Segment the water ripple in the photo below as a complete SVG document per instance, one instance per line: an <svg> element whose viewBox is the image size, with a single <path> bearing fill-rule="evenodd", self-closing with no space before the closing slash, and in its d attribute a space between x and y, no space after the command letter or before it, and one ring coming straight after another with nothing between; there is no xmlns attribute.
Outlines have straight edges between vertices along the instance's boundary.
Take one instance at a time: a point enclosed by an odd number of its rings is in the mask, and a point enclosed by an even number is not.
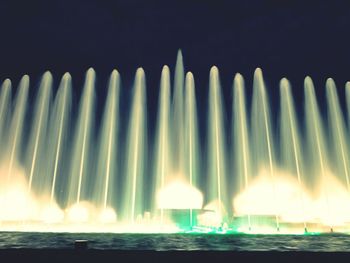
<svg viewBox="0 0 350 263"><path fill-rule="evenodd" d="M83 239L88 240L88 247L94 249L138 250L168 251L179 250L191 251L189 250L234 251L327 251L331 252L342 251L350 251L350 241L347 235L320 235L316 236L270 235L216 235L212 234L208 235L198 234L107 234L43 233L0 232L0 249L17 248L44 248L67 249L74 247L74 241L78 239Z"/></svg>

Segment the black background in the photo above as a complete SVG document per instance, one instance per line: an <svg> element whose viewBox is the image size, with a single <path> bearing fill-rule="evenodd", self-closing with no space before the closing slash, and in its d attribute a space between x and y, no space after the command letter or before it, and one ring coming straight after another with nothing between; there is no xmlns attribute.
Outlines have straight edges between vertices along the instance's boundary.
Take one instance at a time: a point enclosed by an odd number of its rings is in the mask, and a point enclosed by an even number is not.
<svg viewBox="0 0 350 263"><path fill-rule="evenodd" d="M0 81L10 77L15 88L22 74L30 74L32 86L37 86L43 73L48 69L52 72L56 86L64 72L70 72L73 77L73 88L78 94L83 83L85 71L92 66L97 72L97 84L98 111L102 107L105 96L105 85L112 69L116 68L121 73L123 88L131 87L136 69L141 66L146 70L147 90L151 127L154 123L156 110L161 67L167 63L173 73L177 50L182 48L186 70L191 70L195 76L199 109L205 109L207 100L209 69L213 64L219 67L226 107L226 111L230 112L232 97L232 81L235 73L240 72L245 76L249 98L254 69L260 66L263 70L273 109L278 109L278 82L283 77L288 77L292 84L295 98L298 104L298 113L302 107L303 93L302 87L304 76L309 75L313 78L321 107L324 112L324 84L327 77L333 77L339 88L340 96L344 95L343 85L350 77L350 2L338 0L239 0L235 1L215 0L182 0L174 1L152 0L117 0L113 1L95 0L33 0L29 1L9 0L0 0ZM341 98L343 108L345 99Z"/></svg>

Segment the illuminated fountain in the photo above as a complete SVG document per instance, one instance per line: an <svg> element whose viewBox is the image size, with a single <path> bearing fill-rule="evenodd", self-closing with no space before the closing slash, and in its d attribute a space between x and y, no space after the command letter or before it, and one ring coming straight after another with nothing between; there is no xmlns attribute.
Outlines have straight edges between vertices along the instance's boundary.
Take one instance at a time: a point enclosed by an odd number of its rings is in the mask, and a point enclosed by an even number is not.
<svg viewBox="0 0 350 263"><path fill-rule="evenodd" d="M284 77L280 82L280 108L277 112L278 122L273 120L262 72L259 68L254 72L252 96L247 96L243 76L237 73L233 79L232 104L225 105L220 80L218 67L210 68L208 98L205 109L197 106L195 79L191 72L185 73L182 55L179 51L174 72L167 66L162 67L159 94L150 94L158 98L157 117L154 125L150 124L147 97L146 74L142 68L137 69L133 87L124 87L117 69L112 71L104 98L97 92L94 69L90 68L86 74L85 83L80 96L74 97L70 73L64 74L57 89L50 71L44 74L33 100L28 75L22 78L12 99L12 83L7 78L1 86L0 100L0 231L135 232L188 232L298 234L326 232L348 232L350 228L350 168L348 136L350 132L345 120L334 81L328 78L325 91L328 115L324 117L320 112L314 86L310 76L304 79L304 116L297 116L290 82ZM350 84L346 83L346 103L349 117L350 101ZM205 120L203 131L199 120Z"/></svg>

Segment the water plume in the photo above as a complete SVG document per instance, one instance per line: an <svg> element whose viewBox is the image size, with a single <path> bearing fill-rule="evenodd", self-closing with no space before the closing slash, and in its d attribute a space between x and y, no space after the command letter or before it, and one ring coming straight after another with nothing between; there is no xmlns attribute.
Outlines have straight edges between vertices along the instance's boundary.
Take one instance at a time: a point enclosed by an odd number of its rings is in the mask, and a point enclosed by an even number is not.
<svg viewBox="0 0 350 263"><path fill-rule="evenodd" d="M143 69L139 68L136 73L133 94L133 99L129 121L127 144L127 160L125 169L126 181L124 198L123 203L123 210L122 210L124 221L134 224L136 219L136 216L142 213L144 204L143 199L143 186L146 163L146 140L147 136L146 132L147 130L146 125L147 121L145 111L146 107L145 84L145 74Z"/></svg>
<svg viewBox="0 0 350 263"><path fill-rule="evenodd" d="M232 122L233 126L234 150L233 149L234 167L234 173L237 177L235 183L240 186L237 187L239 192L243 191L249 187L249 185L251 174L251 170L250 163L251 159L250 155L249 136L247 124L246 107L244 85L244 80L241 74L236 74L234 79L234 83L233 87L234 91L233 116ZM250 215L248 212L247 219L248 229L251 229L251 224Z"/></svg>
<svg viewBox="0 0 350 263"><path fill-rule="evenodd" d="M209 92L209 111L208 134L209 134L208 141L208 173L208 189L209 201L218 200L218 212L220 216L224 216L225 212L221 207L227 207L227 203L226 164L225 155L226 151L225 146L226 145L225 138L225 130L223 124L223 111L222 107L223 103L221 97L221 90L219 78L219 73L217 67L213 66L210 71Z"/></svg>
<svg viewBox="0 0 350 263"><path fill-rule="evenodd" d="M81 98L79 112L78 120L75 129L74 144L70 175L69 190L70 188L68 203L75 203L79 204L82 196L82 189L84 192L84 179L88 177L87 174L90 169L89 165L90 143L90 137L92 129L93 114L94 110L94 90L95 72L91 67L87 72L84 86L84 90Z"/></svg>
<svg viewBox="0 0 350 263"><path fill-rule="evenodd" d="M12 116L10 126L10 130L14 132L12 132L9 137L7 148L8 148L7 152L9 155L7 179L10 180L12 175L12 171L13 167L19 156L17 155L22 151L21 147L21 143L23 130L23 122L25 114L27 103L28 94L29 86L29 77L26 75L22 77L19 86L16 96L15 106L15 110Z"/></svg>
<svg viewBox="0 0 350 263"><path fill-rule="evenodd" d="M254 148L252 149L255 153L255 157L256 171L260 171L263 167L267 166L271 177L271 190L275 198L277 199L275 182L274 165L274 147L272 137L273 136L271 126L269 107L265 86L261 69L257 68L254 73L253 92L252 119L252 124L253 142ZM279 231L279 220L278 216L279 212L279 208L276 201L275 204L275 215L276 227Z"/></svg>
<svg viewBox="0 0 350 263"><path fill-rule="evenodd" d="M305 203L305 199L303 191L303 183L302 179L303 169L303 165L302 160L304 159L300 149L300 139L298 123L297 124L295 109L289 81L284 77L280 82L280 87L281 113L280 117L281 133L281 151L284 167L285 167L297 175L297 177L299 188L299 192L300 208L302 212L304 219L303 221L305 232L307 232L306 215Z"/></svg>
<svg viewBox="0 0 350 263"><path fill-rule="evenodd" d="M199 179L200 175L199 158L199 153L200 153L198 140L199 136L198 131L197 110L195 92L195 86L193 74L189 71L186 75L186 84L185 88L186 92L186 103L185 107L186 111L185 120L185 139L186 159L186 172L189 183L191 187L198 187ZM190 225L193 226L193 214L191 209L190 212Z"/></svg>
<svg viewBox="0 0 350 263"><path fill-rule="evenodd" d="M46 163L46 160L43 160L43 150L44 142L46 138L47 125L49 113L50 104L51 96L52 76L50 72L46 72L43 76L41 82L37 96L36 110L34 110L34 119L33 119L31 132L29 140L29 144L27 156L29 171L28 192L31 192L32 185L35 174L35 177L42 172L46 172L39 169L44 167L44 163ZM42 185L43 180L36 180L37 187L44 189L48 189L46 185Z"/></svg>
<svg viewBox="0 0 350 263"><path fill-rule="evenodd" d="M329 123L331 135L330 137L332 141L331 145L333 146L332 156L336 157L331 161L335 164L332 170L337 172L345 180L348 191L350 191L349 172L349 154L348 152L349 146L346 140L346 135L345 122L343 116L341 112L340 105L337 93L335 84L333 79L327 79L326 86L326 94L327 96Z"/></svg>
<svg viewBox="0 0 350 263"><path fill-rule="evenodd" d="M119 113L119 99L120 79L118 71L114 70L111 75L108 87L108 92L103 116L99 142L98 168L97 173L98 177L95 186L95 192L97 196L98 204L103 204L103 209L106 209L107 207L112 205L112 196L116 196L116 187L114 187L116 181L114 177L116 176L117 168L115 160L117 159L117 154L118 141L117 141Z"/></svg>
<svg viewBox="0 0 350 263"><path fill-rule="evenodd" d="M179 50L174 72L167 65L162 68L159 89L150 88L146 90L146 74L142 68L137 69L132 88L122 83L118 70L112 70L107 87L106 96L100 97L100 83L95 81L95 71L91 68L87 71L82 89L72 86L72 78L69 73L64 73L57 90L51 73L45 71L34 97L29 96L29 76L23 76L12 99L12 82L7 78L2 84L0 94L0 231L15 231L169 233L179 232L271 234L327 232L331 231L346 232L350 230L349 144L346 138L349 134L350 86L349 82L345 86L347 119L333 79L327 79L325 90L325 111L320 111L319 103L311 77L306 77L304 83L304 112L297 110L300 105L292 96L298 93L285 77L279 83L279 110L269 105L269 92L276 92L266 86L261 69L257 68L254 73L252 94L239 72L235 75L232 89L227 93L221 85L218 67L210 68L208 103L198 103L202 91L191 72L184 74L183 57ZM153 96L158 104L147 107L146 99ZM226 120L227 109L231 120ZM233 97L221 97L232 93ZM156 107L156 113L149 112Z"/></svg>
<svg viewBox="0 0 350 263"><path fill-rule="evenodd" d="M323 125L322 121L317 104L315 92L313 83L311 77L306 77L304 82L305 100L306 123L307 133L307 140L309 144L310 153L310 157L312 161L313 166L308 169L314 169L314 174L320 174L322 182L322 195L324 195L325 204L324 205L328 215L331 215L331 205L329 199L329 190L327 185L328 175L327 171L328 167L327 161L325 139L323 132Z"/></svg>
<svg viewBox="0 0 350 263"><path fill-rule="evenodd" d="M347 120L348 128L350 131L349 126L350 128L350 81L348 81L347 83L346 81L345 90L346 99L347 113Z"/></svg>
<svg viewBox="0 0 350 263"><path fill-rule="evenodd" d="M50 202L53 203L55 198L55 194L57 178L60 172L62 173L64 171L63 166L64 166L62 158L64 151L64 147L66 139L67 139L69 115L71 107L71 77L69 73L65 73L61 81L54 103L53 111L50 118L50 127L48 137L49 146L47 152L49 159L47 171L49 175L53 176L49 178L51 181Z"/></svg>
<svg viewBox="0 0 350 263"><path fill-rule="evenodd" d="M12 86L11 82L8 78L2 83L1 87L0 100L0 145L6 145L7 130L6 128L8 124L8 120L10 115L11 92ZM3 148L0 152L0 158L5 153Z"/></svg>
<svg viewBox="0 0 350 263"><path fill-rule="evenodd" d="M184 144L185 138L184 134L185 130L185 124L184 117L185 119L184 110L184 71L183 58L181 50L179 50L177 56L176 65L175 67L174 90L172 106L172 112L168 113L172 115L172 127L171 131L173 140L172 145L174 154L173 157L173 164L174 168L178 173L180 175L184 175L185 155L184 149L186 144Z"/></svg>
<svg viewBox="0 0 350 263"><path fill-rule="evenodd" d="M164 66L162 70L161 77L160 91L159 100L158 120L156 136L156 161L155 165L156 187L156 192L157 192L164 188L167 182L168 184L167 178L171 172L170 167L170 150L170 141L169 118L169 113L170 85L170 72L168 67ZM160 207L160 219L162 223L164 214L164 209Z"/></svg>

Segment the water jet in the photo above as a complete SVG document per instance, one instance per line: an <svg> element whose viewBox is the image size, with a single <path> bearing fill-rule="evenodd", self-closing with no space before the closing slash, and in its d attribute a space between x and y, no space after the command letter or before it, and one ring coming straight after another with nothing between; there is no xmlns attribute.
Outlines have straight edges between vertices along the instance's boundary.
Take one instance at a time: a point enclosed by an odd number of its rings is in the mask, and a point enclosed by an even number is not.
<svg viewBox="0 0 350 263"><path fill-rule="evenodd" d="M272 111L269 100L271 90L267 88L261 68L257 68L252 76L254 91L250 94L242 74L236 73L232 81L232 97L226 97L228 88L221 85L219 67L213 66L209 71L208 99L198 104L198 93L203 91L203 87L196 87L194 73L185 70L182 54L179 50L175 67L165 65L161 71L159 88L154 95L146 86L146 72L141 68L137 69L132 87L124 86L118 70L112 70L103 99L94 69L88 68L81 94L73 89L72 76L65 72L57 88L50 72L44 73L34 100L28 94L31 89L28 76L23 76L12 99L12 82L8 79L4 80L0 93L0 230L28 231L38 229L62 232L102 232L217 233L282 234L291 233L348 232L350 228L349 155L349 121L344 116L350 106L350 83L346 83L346 109L342 109L335 82L328 78L325 85L328 117L322 115L312 79L306 76L304 83L304 111L300 117L296 109L301 106L293 98L293 87L286 77L280 80L279 87L280 111ZM146 102L148 95L157 97L158 104L149 106ZM155 121L151 122L150 109L155 109Z"/></svg>

